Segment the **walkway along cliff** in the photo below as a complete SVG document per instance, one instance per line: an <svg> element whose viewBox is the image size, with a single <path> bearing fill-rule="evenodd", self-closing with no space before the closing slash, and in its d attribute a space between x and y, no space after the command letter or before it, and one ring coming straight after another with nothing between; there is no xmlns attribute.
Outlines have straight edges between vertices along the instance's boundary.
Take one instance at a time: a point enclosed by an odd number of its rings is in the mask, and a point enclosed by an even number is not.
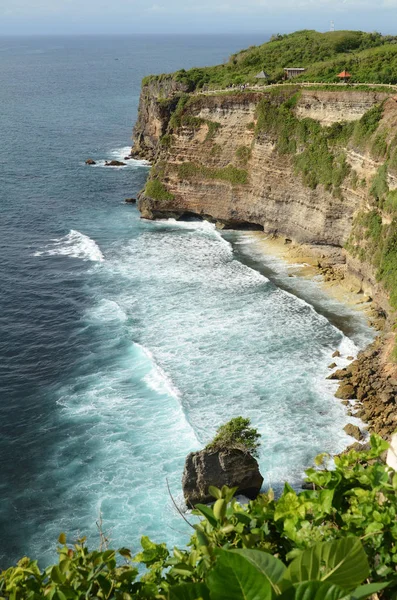
<svg viewBox="0 0 397 600"><path fill-rule="evenodd" d="M386 91L332 90L285 85L262 91L227 91L215 94L187 93L181 84L167 78L151 79L143 85L137 123L134 130L133 154L151 161L153 165L146 187L140 195L138 205L143 217L149 219L173 217L178 219L193 216L213 221L221 228L254 228L306 245L317 258L319 266L337 273L339 277L353 277L362 293L370 297L386 319L385 333L349 369L334 376L342 379L340 398L360 400L360 416L369 423L371 429L387 437L397 428L397 372L394 360L396 353L393 329L397 304L397 98Z"/></svg>

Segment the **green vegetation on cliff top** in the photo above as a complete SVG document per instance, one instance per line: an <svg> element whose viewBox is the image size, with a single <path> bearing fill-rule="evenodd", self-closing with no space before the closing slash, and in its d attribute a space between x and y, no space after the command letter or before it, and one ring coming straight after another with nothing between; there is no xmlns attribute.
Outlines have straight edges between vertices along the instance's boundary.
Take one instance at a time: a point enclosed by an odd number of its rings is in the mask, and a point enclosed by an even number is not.
<svg viewBox="0 0 397 600"><path fill-rule="evenodd" d="M186 85L186 91L192 91L203 87L218 88L255 82L255 75L263 70L270 76L270 82L282 80L284 67L303 67L308 69L297 81L330 82L338 81L336 75L346 68L352 73L352 82L377 83L397 83L397 37L357 31L341 31L322 33L310 30L304 30L290 34L273 36L270 41L260 46L254 46L232 55L227 63L213 67L195 68L186 71L182 69L172 75L151 76L145 79L144 83L156 80L171 79Z"/></svg>
<svg viewBox="0 0 397 600"><path fill-rule="evenodd" d="M380 457L387 447L387 443L372 435L370 450L358 453L353 451L334 459L335 467L328 469L323 466L329 457L321 454L316 460L316 467L307 470L306 479L309 489L298 492L287 484L277 499L271 489L246 505L239 504L233 496L236 489L210 487L215 502L213 506L196 505L191 541L183 548L168 549L166 544L153 542L144 536L141 541L142 549L135 557L127 547L117 551L108 549L106 537L101 533L101 549L89 552L84 539L68 545L64 533L59 536L59 563L42 570L35 561L23 557L16 566L0 573L0 597L9 600L80 600L84 599L133 600L356 600L368 598L377 592L382 600L395 600L397 591L397 473L388 467Z"/></svg>

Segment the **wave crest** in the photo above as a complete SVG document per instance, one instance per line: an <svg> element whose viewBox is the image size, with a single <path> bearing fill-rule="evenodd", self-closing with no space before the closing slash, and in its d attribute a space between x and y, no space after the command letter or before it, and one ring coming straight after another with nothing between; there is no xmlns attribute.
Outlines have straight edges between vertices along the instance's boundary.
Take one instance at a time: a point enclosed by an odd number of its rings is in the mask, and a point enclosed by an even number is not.
<svg viewBox="0 0 397 600"><path fill-rule="evenodd" d="M104 257L97 243L87 235L75 230L71 230L67 235L60 238L51 240L51 244L47 245L44 250L35 252L33 256L69 256L75 258L79 258L85 261L102 262L104 261Z"/></svg>

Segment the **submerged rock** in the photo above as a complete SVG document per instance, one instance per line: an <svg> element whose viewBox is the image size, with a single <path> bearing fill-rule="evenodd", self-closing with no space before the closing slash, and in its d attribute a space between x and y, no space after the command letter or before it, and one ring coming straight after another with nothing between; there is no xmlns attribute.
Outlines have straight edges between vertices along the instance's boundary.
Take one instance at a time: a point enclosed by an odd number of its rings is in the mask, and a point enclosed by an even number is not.
<svg viewBox="0 0 397 600"><path fill-rule="evenodd" d="M122 166L126 166L126 163L116 160L112 160L110 161L105 161L105 166L111 166L115 167Z"/></svg>
<svg viewBox="0 0 397 600"><path fill-rule="evenodd" d="M87 165L96 165L96 163L93 159L89 158L85 161L86 166Z"/></svg>
<svg viewBox="0 0 397 600"><path fill-rule="evenodd" d="M237 493L242 494L253 500L259 493L264 479L260 473L258 463L252 455L240 449L228 449L215 451L206 449L189 454L186 459L182 482L184 498L188 506L194 506L199 503L209 503L215 499L207 492L210 485L220 488L224 485L238 488Z"/></svg>
<svg viewBox="0 0 397 600"><path fill-rule="evenodd" d="M136 198L126 198L125 201L125 203L135 204L137 202Z"/></svg>

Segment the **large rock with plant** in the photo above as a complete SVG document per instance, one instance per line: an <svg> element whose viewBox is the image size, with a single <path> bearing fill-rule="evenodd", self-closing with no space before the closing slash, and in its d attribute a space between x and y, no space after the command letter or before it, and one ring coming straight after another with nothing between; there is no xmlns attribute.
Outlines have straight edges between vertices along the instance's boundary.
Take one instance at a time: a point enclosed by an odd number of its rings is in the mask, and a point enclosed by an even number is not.
<svg viewBox="0 0 397 600"><path fill-rule="evenodd" d="M213 441L203 450L189 454L186 459L182 482L185 501L188 506L194 506L199 503L210 503L213 499L208 489L212 486L221 488L225 485L232 488L236 488L236 492L244 495L251 499L255 498L260 491L263 481L255 455L257 455L259 445L258 440L260 436L256 429L250 427L250 420L237 417L219 428Z"/></svg>

